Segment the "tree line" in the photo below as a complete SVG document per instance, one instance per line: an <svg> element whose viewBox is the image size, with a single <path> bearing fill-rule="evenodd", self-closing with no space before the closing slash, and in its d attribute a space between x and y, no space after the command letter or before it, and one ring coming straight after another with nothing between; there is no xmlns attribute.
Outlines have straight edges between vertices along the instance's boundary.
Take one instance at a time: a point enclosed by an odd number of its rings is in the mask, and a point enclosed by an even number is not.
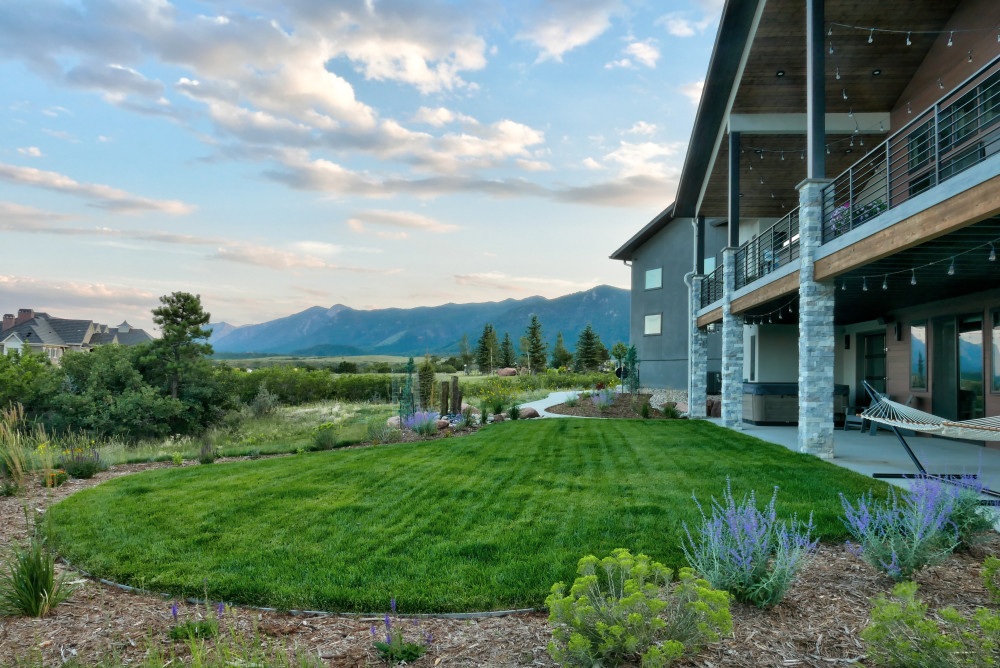
<svg viewBox="0 0 1000 668"><path fill-rule="evenodd" d="M574 352L570 352L565 344L562 332L558 332L550 355L539 317L533 314L516 348L508 332L504 332L502 340L498 338L498 333L492 323L486 323L473 353L468 348L468 337L464 335L460 348L463 359L467 356L475 361L481 373L493 374L497 369L517 367L525 368L531 373L541 372L548 368L566 368L578 372L589 372L598 370L602 364L611 358L608 350L589 322L579 334ZM620 341L616 346L625 346Z"/></svg>

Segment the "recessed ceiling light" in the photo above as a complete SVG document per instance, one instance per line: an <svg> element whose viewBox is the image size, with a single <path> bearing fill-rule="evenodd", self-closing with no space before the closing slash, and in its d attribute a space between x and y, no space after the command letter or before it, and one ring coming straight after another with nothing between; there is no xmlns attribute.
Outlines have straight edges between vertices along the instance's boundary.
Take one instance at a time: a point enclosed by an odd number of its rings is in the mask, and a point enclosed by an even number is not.
<svg viewBox="0 0 1000 668"><path fill-rule="evenodd" d="M882 70L877 68L872 71L873 76L879 76L882 72Z"/></svg>
<svg viewBox="0 0 1000 668"><path fill-rule="evenodd" d="M783 70L779 70L776 72L776 76L779 77L779 78L784 76L785 75L785 71Z"/></svg>
<svg viewBox="0 0 1000 668"><path fill-rule="evenodd" d="M738 195L740 198L744 197L744 194L743 193L739 193Z"/></svg>
<svg viewBox="0 0 1000 668"><path fill-rule="evenodd" d="M845 153L852 153L853 151L853 149L851 148L847 148L846 150L845 148Z"/></svg>

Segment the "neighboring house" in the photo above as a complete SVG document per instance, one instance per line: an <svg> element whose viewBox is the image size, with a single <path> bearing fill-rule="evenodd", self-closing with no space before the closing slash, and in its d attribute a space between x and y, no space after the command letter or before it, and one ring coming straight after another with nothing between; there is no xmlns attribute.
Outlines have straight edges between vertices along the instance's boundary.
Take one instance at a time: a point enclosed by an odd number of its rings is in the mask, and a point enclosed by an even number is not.
<svg viewBox="0 0 1000 668"><path fill-rule="evenodd" d="M56 318L46 313L37 313L30 309L19 309L17 316L5 313L0 331L0 354L7 354L25 347L48 356L53 362L58 362L67 351L87 352L95 346L108 344L133 345L153 340L144 330L132 328L126 321L114 328L88 320Z"/></svg>
<svg viewBox="0 0 1000 668"><path fill-rule="evenodd" d="M862 381L920 409L957 420L1000 414L1000 139L1000 4L992 0L913 0L903 3L858 3L845 0L730 0L725 5L674 203L611 257L633 263L632 338L638 345L646 314L691 312L685 326L664 320L664 332L686 342L690 414L702 417L714 338L721 338L723 423L733 428L743 424L743 381L797 382L799 442L804 452L833 456L833 385L848 384L851 404L866 404ZM635 289L658 262L664 265L662 297ZM682 269L667 269L683 252L673 246L688 248L694 259ZM706 330L721 326L721 335L710 336ZM725 230L722 245L712 231Z"/></svg>

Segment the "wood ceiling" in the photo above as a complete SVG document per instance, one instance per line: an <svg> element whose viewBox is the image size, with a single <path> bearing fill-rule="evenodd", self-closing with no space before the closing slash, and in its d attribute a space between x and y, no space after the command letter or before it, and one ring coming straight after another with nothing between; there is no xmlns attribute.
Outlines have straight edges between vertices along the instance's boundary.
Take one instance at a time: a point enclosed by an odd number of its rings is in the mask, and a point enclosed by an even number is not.
<svg viewBox="0 0 1000 668"><path fill-rule="evenodd" d="M869 32L835 26L825 45L827 113L891 112L933 44L936 36L915 34L910 36L911 46L906 46L906 35L877 33L869 44ZM733 106L733 114L804 113L806 80L805 3L800 0L767 0ZM795 186L805 178L805 161L798 158L806 140L804 134L774 135L742 135L741 142L746 151L743 164L751 157L750 147L787 151L783 162L779 153L765 153L763 161L755 154L752 173L747 167L741 173L741 216L749 218L779 218L799 204ZM893 28L904 26L913 30L942 30L959 4L959 0L908 0L904 2L841 1L827 0L825 9L827 22ZM728 139L723 139L699 213L709 217L728 217ZM883 134L855 135L854 151L846 153L850 136L827 136L832 150L826 161L826 177L836 176L885 139ZM831 42L835 53L828 53Z"/></svg>

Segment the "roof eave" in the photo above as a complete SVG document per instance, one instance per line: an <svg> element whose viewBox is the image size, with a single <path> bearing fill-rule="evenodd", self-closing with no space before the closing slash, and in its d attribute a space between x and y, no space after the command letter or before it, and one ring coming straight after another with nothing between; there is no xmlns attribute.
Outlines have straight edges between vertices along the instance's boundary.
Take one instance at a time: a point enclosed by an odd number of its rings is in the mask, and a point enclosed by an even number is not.
<svg viewBox="0 0 1000 668"><path fill-rule="evenodd" d="M627 261L633 258L635 250L647 241L675 217L673 213L675 205L671 204L653 219L622 246L609 256L611 260L618 260Z"/></svg>

